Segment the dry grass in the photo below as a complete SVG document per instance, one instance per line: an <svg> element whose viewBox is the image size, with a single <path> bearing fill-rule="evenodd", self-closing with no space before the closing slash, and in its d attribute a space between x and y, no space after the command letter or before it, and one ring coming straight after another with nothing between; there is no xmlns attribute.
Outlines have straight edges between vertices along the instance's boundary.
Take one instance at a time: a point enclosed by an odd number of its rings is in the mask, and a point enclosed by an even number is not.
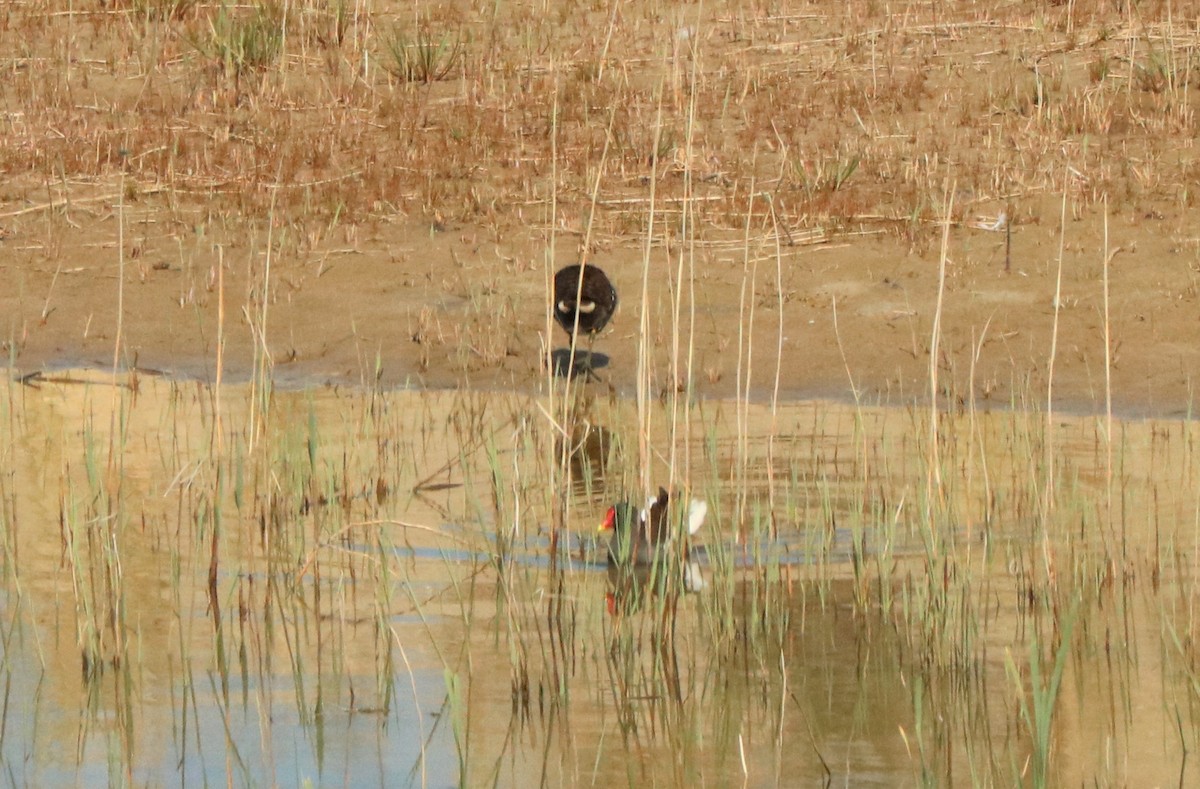
<svg viewBox="0 0 1200 789"><path fill-rule="evenodd" d="M436 3L420 7L305 2L246 6L174 0L120 0L115 4L86 1L52 13L38 1L10 4L0 29L5 117L1 158L10 209L111 193L124 172L130 201L157 202L190 223L198 213L262 217L275 199L278 222L301 224L310 238L325 226L400 214L501 226L544 216L552 188L558 191L558 222L577 227L608 135L597 233L620 236L640 230L652 173L665 206L684 197L685 171L696 185L691 195L701 226L740 227L750 185L771 197L784 227L830 230L876 225L918 237L939 216L941 191L951 173L959 184L958 217L982 203L1069 191L1088 201L1107 193L1118 208L1164 197L1190 204L1193 196L1197 22L1162 3L1083 11L1074 4L886 8L866 1L825 12L808 6L720 3L682 9L654 2L560 6ZM558 102L557 184L549 183L551 110ZM658 84L663 84L663 134L655 133ZM688 132L688 107L694 97L696 116Z"/></svg>

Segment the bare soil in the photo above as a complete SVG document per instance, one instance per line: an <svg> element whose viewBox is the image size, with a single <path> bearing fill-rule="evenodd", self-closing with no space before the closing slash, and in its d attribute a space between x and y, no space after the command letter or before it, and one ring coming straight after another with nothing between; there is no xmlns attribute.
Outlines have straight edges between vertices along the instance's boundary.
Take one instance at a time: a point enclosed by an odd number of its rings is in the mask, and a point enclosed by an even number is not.
<svg viewBox="0 0 1200 789"><path fill-rule="evenodd" d="M1194 371L1200 370L1200 212L1195 206L1200 55L1198 11L1150 4L1116 10L1017 2L1003 8L910 6L708 3L703 8L640 3L540 11L541 5L434 4L416 23L400 4L339 22L323 4L298 4L279 24L289 34L277 59L237 69L212 54L215 5L161 1L78 8L57 16L32 3L12 4L0 29L5 79L0 234L0 328L10 365L22 372L67 365L134 366L184 375L246 377L264 350L279 381L536 389L545 383L547 350L566 347L566 336L548 321L548 283L555 268L585 256L616 282L622 306L594 347L604 362L594 386L633 391L644 315L656 392L691 383L701 396L851 397L928 400L935 368L938 396L981 404L1044 404L1051 389L1056 407L1102 409L1107 389L1126 413L1191 413ZM405 26L462 43L428 82L389 68L386 39Z"/></svg>

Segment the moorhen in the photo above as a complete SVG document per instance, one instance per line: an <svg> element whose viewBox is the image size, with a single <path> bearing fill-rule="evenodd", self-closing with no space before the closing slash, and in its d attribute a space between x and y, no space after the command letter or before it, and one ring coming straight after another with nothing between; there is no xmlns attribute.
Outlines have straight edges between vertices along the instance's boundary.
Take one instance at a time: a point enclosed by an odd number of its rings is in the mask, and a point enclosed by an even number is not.
<svg viewBox="0 0 1200 789"><path fill-rule="evenodd" d="M698 563L691 559L690 537L699 530L707 516L707 502L695 498L690 502L687 513L687 534L683 535L668 522L669 493L660 487L658 494L650 497L645 508L639 512L628 502L621 502L609 508L599 530L611 532L608 548L609 573L632 573L639 577L658 577L659 581L677 573L685 591L699 592L705 585Z"/></svg>
<svg viewBox="0 0 1200 789"><path fill-rule="evenodd" d="M577 339L576 324L580 333L588 335L588 357L590 363L591 345L595 335L605 327L615 311L618 301L616 290L605 273L597 266L586 264L566 266L557 272L554 279L554 299L553 312L556 320L568 334L573 350Z"/></svg>

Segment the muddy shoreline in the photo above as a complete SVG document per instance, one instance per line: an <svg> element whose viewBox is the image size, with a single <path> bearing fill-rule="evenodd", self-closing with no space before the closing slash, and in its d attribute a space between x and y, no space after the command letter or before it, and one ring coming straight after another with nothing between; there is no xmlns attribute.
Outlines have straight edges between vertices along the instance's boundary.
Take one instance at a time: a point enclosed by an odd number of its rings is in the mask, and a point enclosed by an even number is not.
<svg viewBox="0 0 1200 789"><path fill-rule="evenodd" d="M11 255L0 265L8 358L19 373L79 366L112 370L117 331L120 335L119 366L213 382L221 338L224 381L246 380L255 368L259 337L266 336L275 382L290 387L333 384L538 391L545 388L544 348L565 349L567 336L548 320L547 281L551 266L575 259L571 238L560 244L552 265L536 234L515 229L485 244L477 227L436 231L418 222L381 222L352 249L295 251L275 257L269 275L256 249L208 242L181 248L178 236L143 237L137 259L125 261L122 288L115 248L84 258L85 239L114 233L112 215L63 236L62 243L78 243L80 266L53 268ZM670 391L676 343L680 370L691 360L693 388L698 397L771 399L829 399L900 405L929 402L933 324L937 314L940 248L877 235L837 237L806 246L744 248L715 243L697 246L675 314L679 257L654 248L646 268L636 245L610 246L591 258L609 273L621 294L621 306L594 349L607 362L593 388L630 397L634 391L642 314L645 309L653 393ZM961 226L951 230L941 302L938 387L946 406L1045 408L1052 350L1054 408L1102 414L1106 405L1102 211L1090 210L1066 227L1061 286L1057 284L1059 231L1053 222L1027 222L1014 228L1007 272L1004 235ZM1181 416L1190 413L1194 370L1200 369L1196 250L1189 228L1200 226L1200 211L1151 220L1109 215L1109 302L1108 340L1113 410L1129 416ZM642 276L651 277L645 304L641 301Z"/></svg>

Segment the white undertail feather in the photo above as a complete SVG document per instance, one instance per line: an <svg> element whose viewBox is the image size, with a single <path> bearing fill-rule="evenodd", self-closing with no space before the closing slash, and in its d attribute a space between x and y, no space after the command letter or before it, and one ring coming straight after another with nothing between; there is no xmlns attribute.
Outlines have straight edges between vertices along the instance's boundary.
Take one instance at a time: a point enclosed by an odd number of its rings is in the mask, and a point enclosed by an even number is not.
<svg viewBox="0 0 1200 789"><path fill-rule="evenodd" d="M692 499L689 505L688 514L688 534L691 535L696 533L702 526L707 516L707 501L696 499Z"/></svg>

